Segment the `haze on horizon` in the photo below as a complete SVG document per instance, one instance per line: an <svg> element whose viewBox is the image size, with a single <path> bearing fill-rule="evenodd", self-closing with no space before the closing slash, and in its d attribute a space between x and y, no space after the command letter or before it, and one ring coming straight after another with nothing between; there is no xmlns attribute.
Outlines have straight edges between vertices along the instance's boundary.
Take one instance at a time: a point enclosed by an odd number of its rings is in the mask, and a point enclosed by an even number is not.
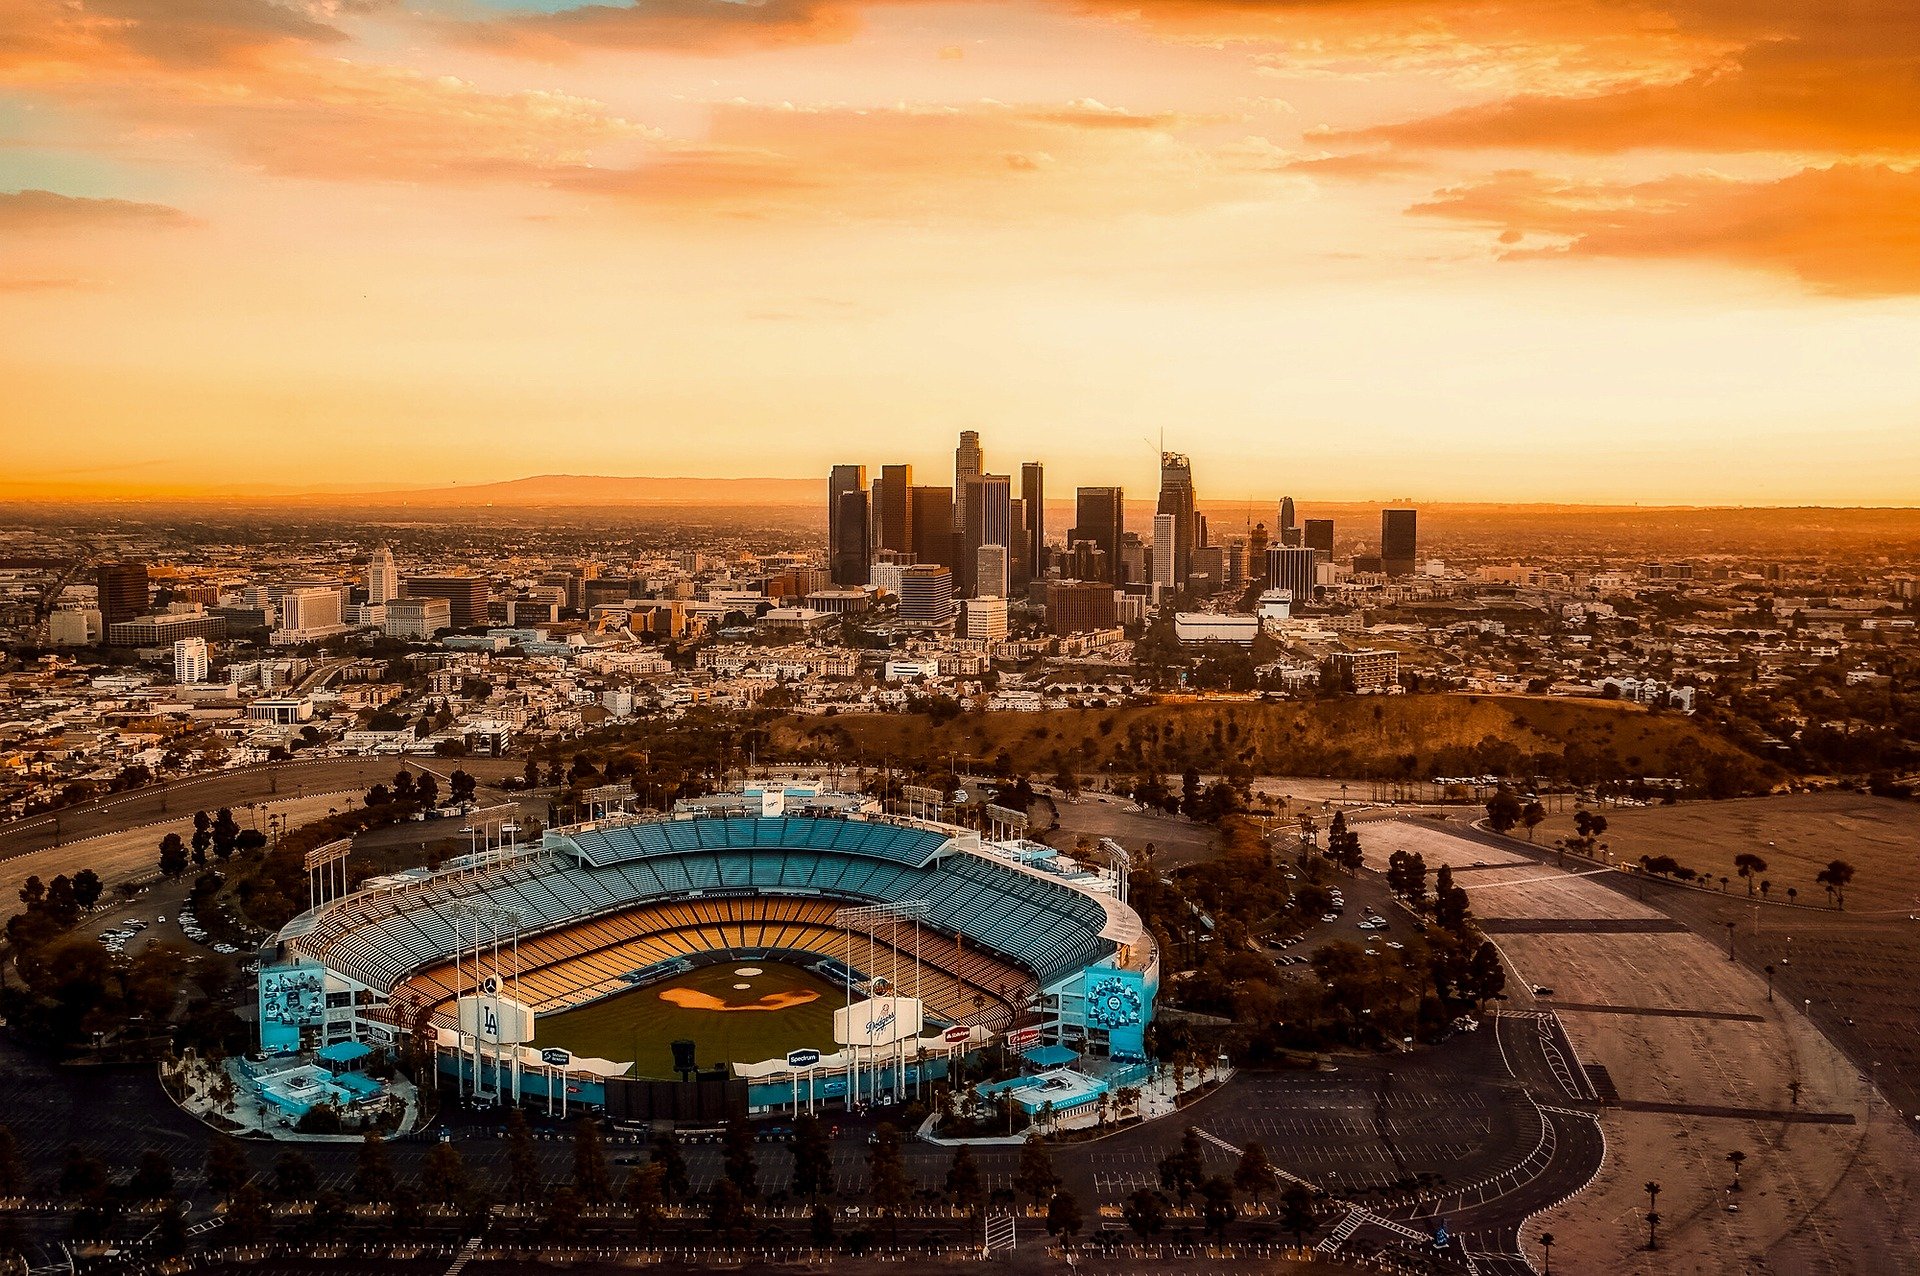
<svg viewBox="0 0 1920 1276"><path fill-rule="evenodd" d="M576 5L566 0L0 0L0 496L414 489L550 474L822 477L833 461L906 461L943 475L958 429L980 429L992 467L1047 461L1053 484L1153 485L1152 439L1191 454L1203 496L1785 505L1920 505L1920 109L1920 10L1902 0L1329 0L988 3L674 0Z"/></svg>

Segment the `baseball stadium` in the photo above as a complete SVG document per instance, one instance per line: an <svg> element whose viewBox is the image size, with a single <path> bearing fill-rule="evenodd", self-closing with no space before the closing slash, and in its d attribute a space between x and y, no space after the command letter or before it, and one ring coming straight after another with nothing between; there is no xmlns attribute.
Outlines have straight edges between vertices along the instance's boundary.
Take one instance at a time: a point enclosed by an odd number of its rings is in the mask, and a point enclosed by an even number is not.
<svg viewBox="0 0 1920 1276"><path fill-rule="evenodd" d="M368 881L290 921L262 973L261 1050L286 1056L354 1041L378 1047L424 1029L435 1034L443 1077L480 1101L597 1105L617 1116L694 1115L681 1088L716 1088L731 1111L904 1099L964 1053L997 1041L1028 1062L1032 1076L1013 1098L1036 1111L1053 1094L1093 1103L1143 1061L1158 979L1157 953L1126 896L1125 851L1107 843L1104 864L1083 863L1016 834L997 838L935 818L884 812L871 798L788 785L758 787L679 804L671 815L616 815L548 830L540 841ZM325 994L268 1000L265 989L297 985Z"/></svg>

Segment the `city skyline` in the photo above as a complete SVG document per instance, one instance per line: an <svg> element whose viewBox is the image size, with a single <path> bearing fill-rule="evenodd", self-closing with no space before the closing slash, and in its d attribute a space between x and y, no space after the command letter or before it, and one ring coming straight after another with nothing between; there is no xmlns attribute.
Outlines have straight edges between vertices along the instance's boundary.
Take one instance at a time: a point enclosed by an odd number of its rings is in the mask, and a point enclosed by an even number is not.
<svg viewBox="0 0 1920 1276"><path fill-rule="evenodd" d="M9 495L126 495L482 482L553 472L811 476L840 454L881 454L898 435L990 431L1062 473L1136 454L1164 428L1228 498L1280 491L1447 500L1876 505L1920 503L1920 401L1916 133L1908 86L1920 52L1920 16L1898 4L1736 6L1667 0L1641 10L1346 0L1256 7L1202 0L1166 7L816 4L569 7L551 0L428 0L415 6L84 0L0 8L0 95L10 143L0 163L0 323ZM1110 481L1145 490L1131 462ZM900 460L937 470L933 448Z"/></svg>

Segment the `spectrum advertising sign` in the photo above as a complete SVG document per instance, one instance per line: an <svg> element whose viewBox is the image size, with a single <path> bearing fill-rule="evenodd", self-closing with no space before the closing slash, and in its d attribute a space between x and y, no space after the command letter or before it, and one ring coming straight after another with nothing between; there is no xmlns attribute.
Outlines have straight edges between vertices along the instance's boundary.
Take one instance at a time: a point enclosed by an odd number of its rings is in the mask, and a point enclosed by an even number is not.
<svg viewBox="0 0 1920 1276"><path fill-rule="evenodd" d="M834 1038L837 1044L861 1047L880 1047L919 1037L923 1023L922 1004L918 999L882 995L834 1011Z"/></svg>

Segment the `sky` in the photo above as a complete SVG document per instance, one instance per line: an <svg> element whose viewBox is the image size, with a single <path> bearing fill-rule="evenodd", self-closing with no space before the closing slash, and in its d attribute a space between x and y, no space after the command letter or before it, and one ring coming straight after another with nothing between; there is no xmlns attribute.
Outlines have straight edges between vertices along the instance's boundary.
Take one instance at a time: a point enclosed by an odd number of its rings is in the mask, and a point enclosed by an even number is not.
<svg viewBox="0 0 1920 1276"><path fill-rule="evenodd" d="M1114 483L1150 491L1158 441L1191 455L1204 497L1778 504L1920 504L1920 7L1907 0L1049 0L1010 4L893 0L0 0L0 496L189 494L239 490L415 488L550 473L812 477L839 460L949 470L956 431L981 430L992 469L1046 461L1052 487Z"/></svg>

